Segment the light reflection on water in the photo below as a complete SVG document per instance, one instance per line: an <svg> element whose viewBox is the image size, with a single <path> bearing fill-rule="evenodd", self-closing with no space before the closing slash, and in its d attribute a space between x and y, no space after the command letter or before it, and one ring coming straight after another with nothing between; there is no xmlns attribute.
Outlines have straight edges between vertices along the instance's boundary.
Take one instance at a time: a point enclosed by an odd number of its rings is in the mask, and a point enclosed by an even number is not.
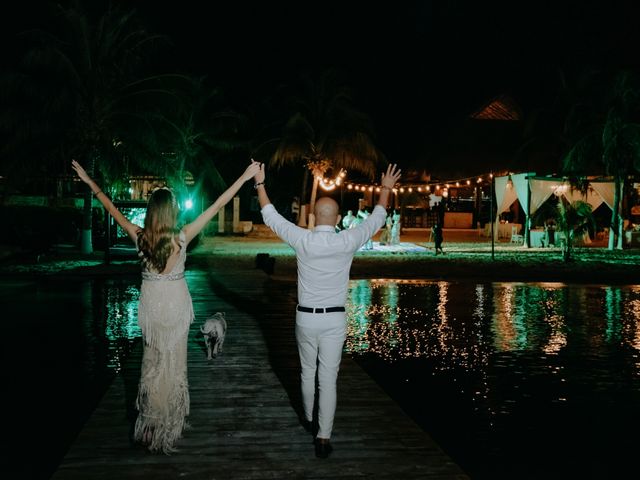
<svg viewBox="0 0 640 480"><path fill-rule="evenodd" d="M121 286L107 283L104 288L104 295L106 299L105 310L105 335L110 345L110 352L107 364L109 368L113 368L116 373L120 372L123 362L130 350L129 345L130 341L141 337L141 331L137 322L137 313L140 290L138 285Z"/></svg>
<svg viewBox="0 0 640 480"><path fill-rule="evenodd" d="M572 288L560 283L537 283L459 284L441 281L403 280L379 280L355 280L351 282L347 304L348 334L345 350L352 353L373 353L389 361L410 357L448 358L439 365L445 369L455 365L472 368L485 364L487 354L504 352L539 351L550 355L557 354L567 346L567 335L573 332L577 341L593 344L610 344L620 341L640 351L640 332L636 323L640 318L640 287L582 286Z"/></svg>
<svg viewBox="0 0 640 480"><path fill-rule="evenodd" d="M602 454L614 450L617 455L627 447L612 439L620 438L620 428L632 434L640 427L640 417L636 412L640 399L640 286L567 285L558 283L491 283L389 280L353 280L350 285L347 308L349 323L345 349L428 431L436 434L437 438L475 478L507 478L509 474L521 478L534 478L549 472L552 459L574 465L567 470L582 468L596 472L612 467L603 463ZM515 470L529 463L531 477L509 470L510 462Z"/></svg>

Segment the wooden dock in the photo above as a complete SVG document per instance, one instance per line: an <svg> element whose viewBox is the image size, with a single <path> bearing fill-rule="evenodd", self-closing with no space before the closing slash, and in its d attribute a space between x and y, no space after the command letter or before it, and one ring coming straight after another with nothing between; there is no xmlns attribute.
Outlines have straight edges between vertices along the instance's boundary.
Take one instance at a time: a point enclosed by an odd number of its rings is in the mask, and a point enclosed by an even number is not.
<svg viewBox="0 0 640 480"><path fill-rule="evenodd" d="M132 422L135 418L134 404L140 364L140 351L131 356L126 366L109 389L53 476L53 480L172 479L355 479L368 478L391 479L465 479L469 478L441 449L350 357L344 356L338 382L338 404L332 439L334 451L328 459L316 459L311 438L298 423L296 411L299 407L298 362L294 336L294 298L291 280L271 278L259 270L243 268L231 273L212 266L208 268L191 268L187 276L197 316L190 333L188 369L191 399L190 428L176 445L180 452L171 455L153 454L129 441ZM217 311L226 311L228 331L223 354L213 361L208 361L199 328L206 317Z"/></svg>

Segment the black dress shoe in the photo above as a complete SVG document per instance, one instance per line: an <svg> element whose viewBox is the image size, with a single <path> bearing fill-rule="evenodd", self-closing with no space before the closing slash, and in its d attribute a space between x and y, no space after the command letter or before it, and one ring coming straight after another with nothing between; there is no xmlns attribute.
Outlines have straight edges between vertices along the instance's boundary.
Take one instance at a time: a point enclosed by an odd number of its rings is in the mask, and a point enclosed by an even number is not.
<svg viewBox="0 0 640 480"><path fill-rule="evenodd" d="M333 449L328 439L324 439L324 441L316 437L315 442L315 453L316 457L321 458L326 458L329 456Z"/></svg>

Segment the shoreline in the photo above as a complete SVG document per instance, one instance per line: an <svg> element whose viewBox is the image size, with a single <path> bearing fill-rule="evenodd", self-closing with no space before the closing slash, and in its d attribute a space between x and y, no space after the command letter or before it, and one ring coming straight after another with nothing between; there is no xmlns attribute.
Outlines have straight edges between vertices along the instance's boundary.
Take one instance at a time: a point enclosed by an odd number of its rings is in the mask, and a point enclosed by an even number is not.
<svg viewBox="0 0 640 480"><path fill-rule="evenodd" d="M445 233L444 255L435 255L432 242L424 242L424 235L403 235L403 245L417 247L406 251L358 251L351 266L351 278L384 278L438 280L460 280L575 283L588 284L640 284L640 249L608 250L603 244L574 248L572 262L563 262L559 248L526 248L506 242L496 242L492 251L490 242L479 239L477 233L458 233L460 237L445 241L454 235ZM188 254L188 264L228 268L232 266L239 269L256 269L256 254L262 253L274 258L274 268L271 279L283 281L296 281L296 267L293 249L273 236L229 236L204 237ZM97 251L90 255L83 255L76 249L56 250L38 260L25 255L4 256L0 262L0 278L48 277L75 277L139 275L139 265L135 254L116 257L109 265L104 263L104 252Z"/></svg>

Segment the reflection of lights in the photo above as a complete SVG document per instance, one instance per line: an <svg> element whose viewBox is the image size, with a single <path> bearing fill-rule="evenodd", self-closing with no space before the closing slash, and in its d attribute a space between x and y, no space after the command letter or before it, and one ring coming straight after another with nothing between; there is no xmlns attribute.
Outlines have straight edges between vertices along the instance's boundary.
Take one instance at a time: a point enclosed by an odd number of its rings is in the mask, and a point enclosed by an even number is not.
<svg viewBox="0 0 640 480"><path fill-rule="evenodd" d="M345 349L352 351L366 351L369 347L367 340L367 331L369 327L369 322L367 308L371 301L371 288L369 284L366 280L351 282L355 285L351 288L349 301L347 305L347 315L349 319L347 332L348 336L345 345Z"/></svg>
<svg viewBox="0 0 640 480"><path fill-rule="evenodd" d="M127 346L129 341L141 337L141 332L137 322L137 311L139 296L139 290L137 286L123 286L119 284L110 284L105 287L106 305L105 335L111 344L108 363L108 366L119 372L122 367L124 357L127 353L126 348L123 348L123 340Z"/></svg>
<svg viewBox="0 0 640 480"><path fill-rule="evenodd" d="M146 214L146 206L144 207L121 207L120 210L123 215L132 223L136 225L140 226L144 225L144 221ZM125 239L129 242L129 235L120 225L116 223L116 235L117 239Z"/></svg>
<svg viewBox="0 0 640 480"><path fill-rule="evenodd" d="M472 366L474 364L485 362L481 347L482 342L467 331L462 333L449 322L457 319L451 319L448 313L449 284L445 282L432 282L421 280L399 280L375 279L352 281L350 285L349 300L347 307L348 325L348 334L345 350L357 353L372 353L391 361L402 358L413 358L428 357L436 360L441 369L453 368L447 364ZM368 283L367 295L362 294L364 287L362 282ZM427 294L426 304L424 298Z"/></svg>
<svg viewBox="0 0 640 480"><path fill-rule="evenodd" d="M580 335L578 341L585 341L595 348L606 338L618 337L617 343L623 342L640 351L640 286L634 289L615 287L602 288L598 303L602 310L593 309L594 294L560 283L528 283L466 284L462 286L443 281L373 279L350 282L348 313L349 335L344 349L354 353L369 353L389 361L396 361L407 358L428 358L436 370L448 370L463 367L467 369L481 369L489 363L492 354L516 352L538 353L548 359L565 350L571 339L569 334ZM556 375L561 373L553 362L549 366ZM463 298L476 299L471 302L452 300ZM611 328L613 332L605 335L605 328ZM640 360L636 368L640 373Z"/></svg>
<svg viewBox="0 0 640 480"><path fill-rule="evenodd" d="M514 312L515 297L514 284L505 284L502 289L496 291L496 310L493 316L493 329L495 334L496 348L503 351L517 350L523 347L518 338Z"/></svg>
<svg viewBox="0 0 640 480"><path fill-rule="evenodd" d="M188 210L192 208L193 206L193 202L190 198L185 201L185 209Z"/></svg>

